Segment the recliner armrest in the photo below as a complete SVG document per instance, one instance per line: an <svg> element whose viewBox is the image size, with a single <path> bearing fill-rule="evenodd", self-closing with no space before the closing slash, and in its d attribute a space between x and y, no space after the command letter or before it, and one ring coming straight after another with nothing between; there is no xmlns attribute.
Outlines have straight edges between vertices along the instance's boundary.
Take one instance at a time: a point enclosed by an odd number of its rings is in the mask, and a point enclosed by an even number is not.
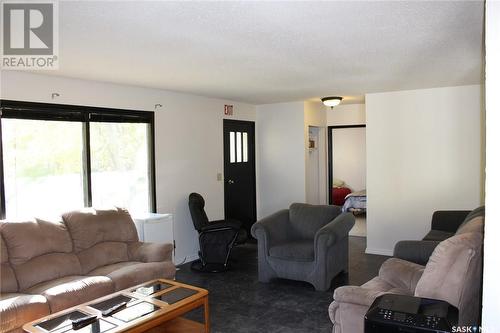
<svg viewBox="0 0 500 333"><path fill-rule="evenodd" d="M447 211L441 210L443 211L435 211L432 217L431 228L434 230L438 230L455 233L470 212L469 210L445 210Z"/></svg>
<svg viewBox="0 0 500 333"><path fill-rule="evenodd" d="M416 286L422 275L425 268L425 266L420 265L407 261L396 258L390 258L384 262L381 266L379 270L379 277L393 286L400 289L406 290L412 293L414 293Z"/></svg>
<svg viewBox="0 0 500 333"><path fill-rule="evenodd" d="M328 247L335 243L335 242L348 236L349 231L351 230L354 225L355 221L354 214L347 212L339 215L333 220L318 230L315 235L314 241L316 249L323 244Z"/></svg>
<svg viewBox="0 0 500 333"><path fill-rule="evenodd" d="M138 242L128 243L129 259L142 262L156 262L171 261L172 259L173 244L167 243L152 243Z"/></svg>
<svg viewBox="0 0 500 333"><path fill-rule="evenodd" d="M384 293L377 290L362 287L358 286L342 286L335 289L333 297L335 302L342 303L348 303L366 306L369 307L377 297Z"/></svg>
<svg viewBox="0 0 500 333"><path fill-rule="evenodd" d="M222 230L233 229L237 231L241 228L241 222L234 220L217 220L219 221L208 222L210 223L206 225L201 228L200 233L204 232L213 231L220 229Z"/></svg>

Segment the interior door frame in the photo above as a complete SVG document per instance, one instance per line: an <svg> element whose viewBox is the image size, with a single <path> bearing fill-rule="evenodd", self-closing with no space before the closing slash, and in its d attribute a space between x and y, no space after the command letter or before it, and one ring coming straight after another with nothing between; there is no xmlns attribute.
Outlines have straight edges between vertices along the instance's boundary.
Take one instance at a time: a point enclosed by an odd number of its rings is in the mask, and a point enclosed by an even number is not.
<svg viewBox="0 0 500 333"><path fill-rule="evenodd" d="M251 176L253 195L253 207L252 211L253 217L257 222L257 214L256 187L256 144L255 125L255 121L248 121L242 120L228 119L224 118L223 121L223 168L224 196L224 215L227 219L227 210L226 203L228 200L228 195L226 189L226 160L226 148L224 142L224 134L226 125L235 124L242 124L249 125L253 133L253 143L252 147L247 147L249 148L249 152L253 158L253 163L250 164L251 168Z"/></svg>
<svg viewBox="0 0 500 333"><path fill-rule="evenodd" d="M333 199L332 195L333 181L333 176L332 178L333 170L333 148L331 143L332 141L332 130L336 129L357 128L366 128L366 124L354 124L352 125L342 125L328 126L327 129L328 133L327 134L328 160L328 203L332 206Z"/></svg>

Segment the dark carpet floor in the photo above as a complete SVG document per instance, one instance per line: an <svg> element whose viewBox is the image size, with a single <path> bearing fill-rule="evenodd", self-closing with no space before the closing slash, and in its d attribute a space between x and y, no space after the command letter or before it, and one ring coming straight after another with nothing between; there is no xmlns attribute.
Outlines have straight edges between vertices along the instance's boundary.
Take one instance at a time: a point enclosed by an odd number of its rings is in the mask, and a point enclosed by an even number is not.
<svg viewBox="0 0 500 333"><path fill-rule="evenodd" d="M336 277L332 283L331 291L317 293L309 283L281 279L277 279L268 284L258 283L257 252L256 244L248 244L234 248L233 257L238 259L233 263L230 271L223 273L202 273L191 271L189 263L181 266L176 275L178 281L204 288L209 290L210 311L212 332L217 333L230 333L243 332L247 333L276 332L296 333L303 332L331 332L332 326L328 316L328 307L332 300L333 291L336 287L347 284L354 285L360 285L377 275L379 267L388 257L364 254L367 240L363 237L350 237L349 274ZM202 310L198 309L185 316L198 321L203 321Z"/></svg>

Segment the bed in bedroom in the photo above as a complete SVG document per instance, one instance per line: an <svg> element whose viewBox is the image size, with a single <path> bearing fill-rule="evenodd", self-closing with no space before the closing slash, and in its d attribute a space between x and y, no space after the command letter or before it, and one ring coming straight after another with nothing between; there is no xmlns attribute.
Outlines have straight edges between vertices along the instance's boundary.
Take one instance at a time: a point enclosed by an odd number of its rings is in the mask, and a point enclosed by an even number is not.
<svg viewBox="0 0 500 333"><path fill-rule="evenodd" d="M355 214L359 214L367 212L366 211L366 203L367 201L366 190L362 190L362 191L353 192L349 194L345 197L345 201L343 206L342 209L343 212L351 212Z"/></svg>

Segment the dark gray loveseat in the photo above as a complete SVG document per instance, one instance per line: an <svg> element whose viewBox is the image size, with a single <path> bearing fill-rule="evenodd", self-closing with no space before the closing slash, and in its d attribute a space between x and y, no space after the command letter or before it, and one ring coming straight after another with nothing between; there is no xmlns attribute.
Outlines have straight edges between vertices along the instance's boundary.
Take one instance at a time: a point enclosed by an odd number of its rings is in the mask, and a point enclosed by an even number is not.
<svg viewBox="0 0 500 333"><path fill-rule="evenodd" d="M255 223L252 227L251 233L258 241L259 282L267 282L276 277L309 282L318 290L324 291L328 289L334 276L343 271L348 272L348 233L354 224L354 216L350 213L341 213L341 207L335 206L317 206L305 204L293 203L289 209L282 210Z"/></svg>
<svg viewBox="0 0 500 333"><path fill-rule="evenodd" d="M435 211L432 216L431 229L424 238L420 241L407 240L398 242L395 247L394 252L394 257L410 261L425 266L434 250L440 242L454 236L460 230L467 227L471 223L479 223L477 220L478 217L484 218L485 214L485 207L481 206L471 211L463 210L447 210Z"/></svg>

